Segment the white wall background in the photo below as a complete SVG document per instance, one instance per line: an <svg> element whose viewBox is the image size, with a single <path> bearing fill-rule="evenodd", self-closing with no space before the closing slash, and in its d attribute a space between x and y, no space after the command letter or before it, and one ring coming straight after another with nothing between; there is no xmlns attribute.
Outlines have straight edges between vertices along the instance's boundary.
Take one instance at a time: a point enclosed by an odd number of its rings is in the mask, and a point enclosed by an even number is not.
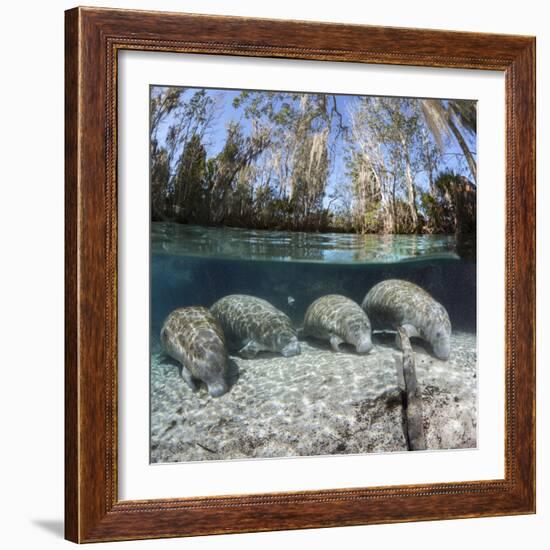
<svg viewBox="0 0 550 550"><path fill-rule="evenodd" d="M4 548L67 548L72 544L63 540L63 91L63 11L77 4L67 0L44 2L33 1L4 3L2 7L1 59L0 208L1 239L0 290L0 329L2 349L0 388L1 445L0 450L0 539ZM550 273L550 252L547 241L550 222L542 216L550 207L550 194L542 187L550 168L546 152L550 149L549 114L550 74L550 34L544 1L530 0L519 2L466 0L450 3L426 0L389 0L369 3L352 0L301 2L290 0L263 3L256 0L137 0L96 2L88 0L87 5L253 16L537 35L538 101L538 376L538 515L528 516L375 526L121 543L117 547L218 549L291 548L312 545L319 547L374 547L447 550L490 544L503 550L527 546L534 549L547 548L550 531L549 421L550 400L545 400L545 392L550 390L550 378L544 367L550 348L544 333L550 326L543 279Z"/></svg>

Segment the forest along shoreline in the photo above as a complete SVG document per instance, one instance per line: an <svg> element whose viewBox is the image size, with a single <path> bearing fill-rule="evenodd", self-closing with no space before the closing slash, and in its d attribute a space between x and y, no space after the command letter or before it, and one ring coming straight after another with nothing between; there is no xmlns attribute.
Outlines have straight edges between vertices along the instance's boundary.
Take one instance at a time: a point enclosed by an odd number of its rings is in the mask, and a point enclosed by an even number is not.
<svg viewBox="0 0 550 550"><path fill-rule="evenodd" d="M153 87L151 94L151 186L152 220L189 224L277 230L377 234L451 234L456 236L458 252L470 256L475 252L476 197L477 193L475 159L476 103L472 101L396 98L279 92L226 91L200 88Z"/></svg>

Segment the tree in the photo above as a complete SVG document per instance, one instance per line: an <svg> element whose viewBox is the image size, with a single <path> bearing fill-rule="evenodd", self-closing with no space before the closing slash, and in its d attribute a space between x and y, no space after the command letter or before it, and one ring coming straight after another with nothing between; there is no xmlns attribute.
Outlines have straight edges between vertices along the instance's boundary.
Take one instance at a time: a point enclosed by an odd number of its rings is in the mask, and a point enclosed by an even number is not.
<svg viewBox="0 0 550 550"><path fill-rule="evenodd" d="M442 172L436 179L434 193L424 193L422 199L427 215L426 231L432 233L454 234L456 238L457 250L461 257L475 259L476 227L476 186L463 176L452 172Z"/></svg>
<svg viewBox="0 0 550 550"><path fill-rule="evenodd" d="M474 183L477 181L477 173L476 162L465 138L465 134L475 135L476 131L476 107L474 101L460 100L448 100L444 102L440 100L432 99L423 99L421 102L422 111L426 121L437 143L441 146L445 137L452 135L458 144L464 155L468 164Z"/></svg>
<svg viewBox="0 0 550 550"><path fill-rule="evenodd" d="M159 128L168 116L175 110L181 107L180 97L185 90L181 88L170 88L153 88L151 93L150 106L150 148L151 170L151 212L153 220L160 220L165 219L169 192L169 184L171 173L168 152L165 146L159 146L158 139Z"/></svg>
<svg viewBox="0 0 550 550"><path fill-rule="evenodd" d="M181 156L177 164L177 170L173 179L173 185L174 189L172 210L177 220L181 222L188 222L190 219L202 217L200 213L204 198L204 194L203 185L205 177L206 163L206 151L198 134L193 134L190 140L185 143Z"/></svg>
<svg viewBox="0 0 550 550"><path fill-rule="evenodd" d="M467 148L476 132L475 103L462 100L420 100L407 98L363 97L345 98L329 94L282 92L242 92L230 104L222 105L223 91L161 87L151 89L151 202L153 219L190 223L298 230L334 230L370 233L407 233L454 230L456 223L452 218L452 208L443 199L439 175L457 168L456 158L465 159L464 170L475 172L474 153ZM218 132L217 125L221 106L227 121L225 134ZM456 177L450 184L458 189L462 185ZM460 146L449 149L454 140ZM343 163L346 169L337 174Z"/></svg>
<svg viewBox="0 0 550 550"><path fill-rule="evenodd" d="M181 97L185 92L185 88L165 87L156 87L152 89L150 104L150 134L153 141L157 142L157 136L160 125L172 111L181 107Z"/></svg>
<svg viewBox="0 0 550 550"><path fill-rule="evenodd" d="M234 218L234 201L232 195L236 188L239 173L248 168L269 144L269 138L263 128L257 127L251 136L244 137L241 126L237 123L230 123L227 129L227 136L225 144L222 150L216 158L213 167L209 188L209 203L212 223L220 223L224 220ZM242 187L240 191L241 197L243 193Z"/></svg>
<svg viewBox="0 0 550 550"><path fill-rule="evenodd" d="M151 213L153 221L159 221L165 219L167 207L168 193L168 185L170 174L167 151L163 148L153 147L151 153Z"/></svg>
<svg viewBox="0 0 550 550"><path fill-rule="evenodd" d="M169 87L154 87L151 92L150 107L151 200L153 219L174 219L181 222L189 221L189 210L197 204L201 205L200 199L206 160L206 152L203 142L206 135L216 121L218 106L213 96L204 89L193 91L185 88ZM205 217L202 212L197 218Z"/></svg>
<svg viewBox="0 0 550 550"><path fill-rule="evenodd" d="M322 94L288 93L282 92L252 92L244 91L234 102L235 107L243 107L247 118L254 121L260 121L270 132L270 146L258 160L262 168L256 172L258 178L257 187L264 189L261 197L267 196L265 182L269 182L270 193L277 202L279 211L285 212L286 224L293 228L320 228L326 217L323 204L327 185L332 153L330 146L331 136L333 142L336 135L345 131L342 114L338 111L335 97Z"/></svg>
<svg viewBox="0 0 550 550"><path fill-rule="evenodd" d="M364 97L358 99L350 109L351 131L348 141L349 145L348 168L349 174L353 182L356 199L357 218L364 221L360 227L362 231L380 231L388 233L405 232L414 232L420 229L420 219L418 209L416 176L421 169L419 151L421 147L420 133L421 127L417 111L413 100L398 98Z"/></svg>

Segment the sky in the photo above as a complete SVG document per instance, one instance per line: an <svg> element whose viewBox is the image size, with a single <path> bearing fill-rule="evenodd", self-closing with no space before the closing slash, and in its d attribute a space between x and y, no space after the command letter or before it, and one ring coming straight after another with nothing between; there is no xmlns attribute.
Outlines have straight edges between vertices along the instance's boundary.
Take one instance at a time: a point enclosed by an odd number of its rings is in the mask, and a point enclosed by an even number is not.
<svg viewBox="0 0 550 550"><path fill-rule="evenodd" d="M222 149L226 139L226 130L230 122L239 122L247 135L250 131L251 121L245 117L243 107L233 108L233 100L240 95L243 89L223 89L187 88L182 97L183 102L189 99L195 92L205 89L208 96L216 100L219 104L218 114L204 141L208 158L217 155ZM349 179L346 173L344 149L345 145L341 139L337 144L327 184L326 198L338 184ZM460 148L454 139L448 139L445 144L446 152L441 170L449 170L469 176L467 165ZM363 96L339 94L335 94L338 111L342 114L344 125L349 125L350 120L349 113L351 104L358 98ZM161 144L163 143L169 126L174 123L173 115L169 115L159 128L158 137ZM427 175L419 174L416 181L426 188L428 187ZM469 140L469 145L475 157L477 145L474 138ZM151 93L159 90L162 86L151 87Z"/></svg>

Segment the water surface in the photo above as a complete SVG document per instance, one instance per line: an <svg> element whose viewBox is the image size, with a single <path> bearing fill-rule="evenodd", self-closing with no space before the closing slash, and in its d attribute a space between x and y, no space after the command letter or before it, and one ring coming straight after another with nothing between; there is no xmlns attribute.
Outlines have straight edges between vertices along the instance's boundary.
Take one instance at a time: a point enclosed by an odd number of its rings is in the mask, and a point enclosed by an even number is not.
<svg viewBox="0 0 550 550"><path fill-rule="evenodd" d="M447 235L364 235L329 233L302 233L194 226L169 223L152 223L151 287L151 316L153 337L157 336L163 319L175 308L198 305L209 307L222 296L236 293L253 295L267 300L290 316L297 325L301 325L306 308L318 297L333 293L342 294L360 303L368 290L379 281L390 278L406 279L423 287L447 308L454 326L475 331L476 303L476 263L459 258L454 250L455 238Z"/></svg>
<svg viewBox="0 0 550 550"><path fill-rule="evenodd" d="M222 227L207 227L172 223L154 222L151 233L153 253L163 253L199 257L215 257L221 259L237 259L304 262L324 262L342 264L389 263L421 258L458 258L455 249L455 237L450 235L367 235L340 233L323 233L257 230Z"/></svg>

